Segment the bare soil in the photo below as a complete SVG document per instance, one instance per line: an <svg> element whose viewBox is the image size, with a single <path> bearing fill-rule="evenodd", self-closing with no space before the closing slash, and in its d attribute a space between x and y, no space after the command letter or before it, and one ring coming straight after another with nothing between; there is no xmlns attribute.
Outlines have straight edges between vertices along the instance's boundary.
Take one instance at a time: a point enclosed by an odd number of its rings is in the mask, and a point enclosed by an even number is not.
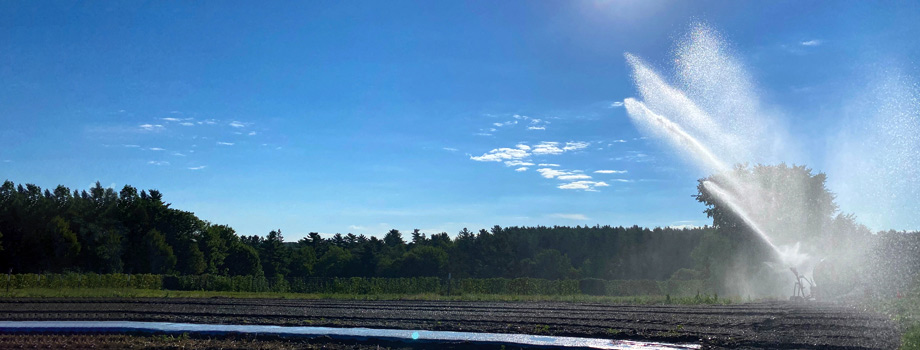
<svg viewBox="0 0 920 350"><path fill-rule="evenodd" d="M896 349L900 340L896 327L887 317L848 306L824 303L763 302L732 305L707 305L691 306L669 305L621 305L550 302L462 302L440 301L354 301L330 300L240 299L213 298L209 299L17 299L0 299L0 320L113 320L232 324L266 324L296 326L356 327L537 334L616 339L649 340L682 343L689 342L700 343L709 348L814 349ZM327 342L330 348L336 348L336 342Z"/></svg>

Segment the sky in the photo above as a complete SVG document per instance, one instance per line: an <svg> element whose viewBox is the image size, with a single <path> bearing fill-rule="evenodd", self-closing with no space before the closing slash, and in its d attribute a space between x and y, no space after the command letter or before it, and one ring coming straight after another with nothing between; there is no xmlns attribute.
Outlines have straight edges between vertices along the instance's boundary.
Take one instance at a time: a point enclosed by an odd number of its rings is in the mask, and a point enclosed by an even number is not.
<svg viewBox="0 0 920 350"><path fill-rule="evenodd" d="M0 1L0 177L13 182L86 189L96 182L116 190L127 184L142 189L159 189L174 208L190 211L206 221L233 226L240 235L262 235L279 228L290 242L311 232L381 235L390 230L456 233L464 227L475 230L494 226L581 225L699 226L711 223L695 199L697 179L707 176L660 142L641 133L628 118L622 100L638 95L624 53L634 53L666 75L673 65L675 45L695 24L704 23L719 33L755 83L761 109L777 116L795 149L785 161L825 171L833 185L835 163L828 153L847 126L859 122L871 83L895 73L913 87L920 75L920 4L913 2L860 2L596 1L366 1L330 2ZM871 218L857 203L840 209ZM920 229L904 220L888 223L898 229Z"/></svg>

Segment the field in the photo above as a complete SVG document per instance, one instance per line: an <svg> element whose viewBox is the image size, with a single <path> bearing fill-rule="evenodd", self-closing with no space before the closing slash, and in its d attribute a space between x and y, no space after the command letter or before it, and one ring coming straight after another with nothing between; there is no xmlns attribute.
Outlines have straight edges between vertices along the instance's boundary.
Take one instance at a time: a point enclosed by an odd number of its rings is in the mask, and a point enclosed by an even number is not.
<svg viewBox="0 0 920 350"><path fill-rule="evenodd" d="M537 334L678 342L697 342L716 347L773 348L873 349L897 348L899 337L895 325L885 316L831 304L796 304L785 302L766 302L724 305L639 305L559 302L484 302L466 301L290 299L162 298L14 298L0 300L0 320L115 320L288 325L446 330L458 331ZM28 336L18 336L18 342Z"/></svg>

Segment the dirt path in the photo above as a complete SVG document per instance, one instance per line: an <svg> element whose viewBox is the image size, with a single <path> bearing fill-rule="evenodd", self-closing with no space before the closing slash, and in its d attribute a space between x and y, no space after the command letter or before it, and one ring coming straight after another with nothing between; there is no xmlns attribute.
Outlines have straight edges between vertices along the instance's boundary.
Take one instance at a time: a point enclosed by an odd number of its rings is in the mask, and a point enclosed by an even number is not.
<svg viewBox="0 0 920 350"><path fill-rule="evenodd" d="M897 348L899 336L892 322L881 315L860 311L854 308L829 304L794 304L785 302L753 303L736 305L692 306L659 305L653 306L561 303L557 302L475 302L236 299L0 299L0 320L116 320L289 325L388 328L536 334L678 342L701 342L707 346L741 348L890 349Z"/></svg>

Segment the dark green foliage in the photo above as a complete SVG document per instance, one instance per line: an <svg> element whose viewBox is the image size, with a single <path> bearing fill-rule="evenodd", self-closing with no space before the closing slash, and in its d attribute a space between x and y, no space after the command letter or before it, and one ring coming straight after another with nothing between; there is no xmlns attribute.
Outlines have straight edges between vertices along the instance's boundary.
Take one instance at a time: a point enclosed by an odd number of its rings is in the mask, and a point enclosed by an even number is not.
<svg viewBox="0 0 920 350"><path fill-rule="evenodd" d="M224 265L229 275L234 276L246 275L255 276L262 276L263 272L257 251L250 246L240 242L236 242L231 245Z"/></svg>
<svg viewBox="0 0 920 350"><path fill-rule="evenodd" d="M139 270L156 274L163 274L172 271L176 264L176 256L174 255L172 247L167 244L164 236L157 230L151 229L142 239L140 252L142 256L137 265Z"/></svg>
<svg viewBox="0 0 920 350"><path fill-rule="evenodd" d="M456 280L501 278L501 290L527 289L531 280L559 280L585 278L666 280L678 269L695 267L689 251L710 228L686 229L597 226L591 227L494 227L476 232L464 229L454 239L446 232L429 234L414 230L408 243L399 230L389 230L381 238L350 234L336 234L325 238L313 232L297 242L286 242L279 229L264 235L239 236L231 227L201 221L192 213L172 208L158 190L139 190L127 185L118 191L97 184L85 191L73 191L60 185L52 191L45 191L34 185L16 185L6 180L0 188L0 229L4 253L0 255L0 269L12 268L19 273L75 272L175 274L180 277L208 275L208 281L225 285L217 276L254 276L254 287L262 277L268 285L297 289L298 281L318 277L391 277L429 277L444 278L450 273Z"/></svg>

